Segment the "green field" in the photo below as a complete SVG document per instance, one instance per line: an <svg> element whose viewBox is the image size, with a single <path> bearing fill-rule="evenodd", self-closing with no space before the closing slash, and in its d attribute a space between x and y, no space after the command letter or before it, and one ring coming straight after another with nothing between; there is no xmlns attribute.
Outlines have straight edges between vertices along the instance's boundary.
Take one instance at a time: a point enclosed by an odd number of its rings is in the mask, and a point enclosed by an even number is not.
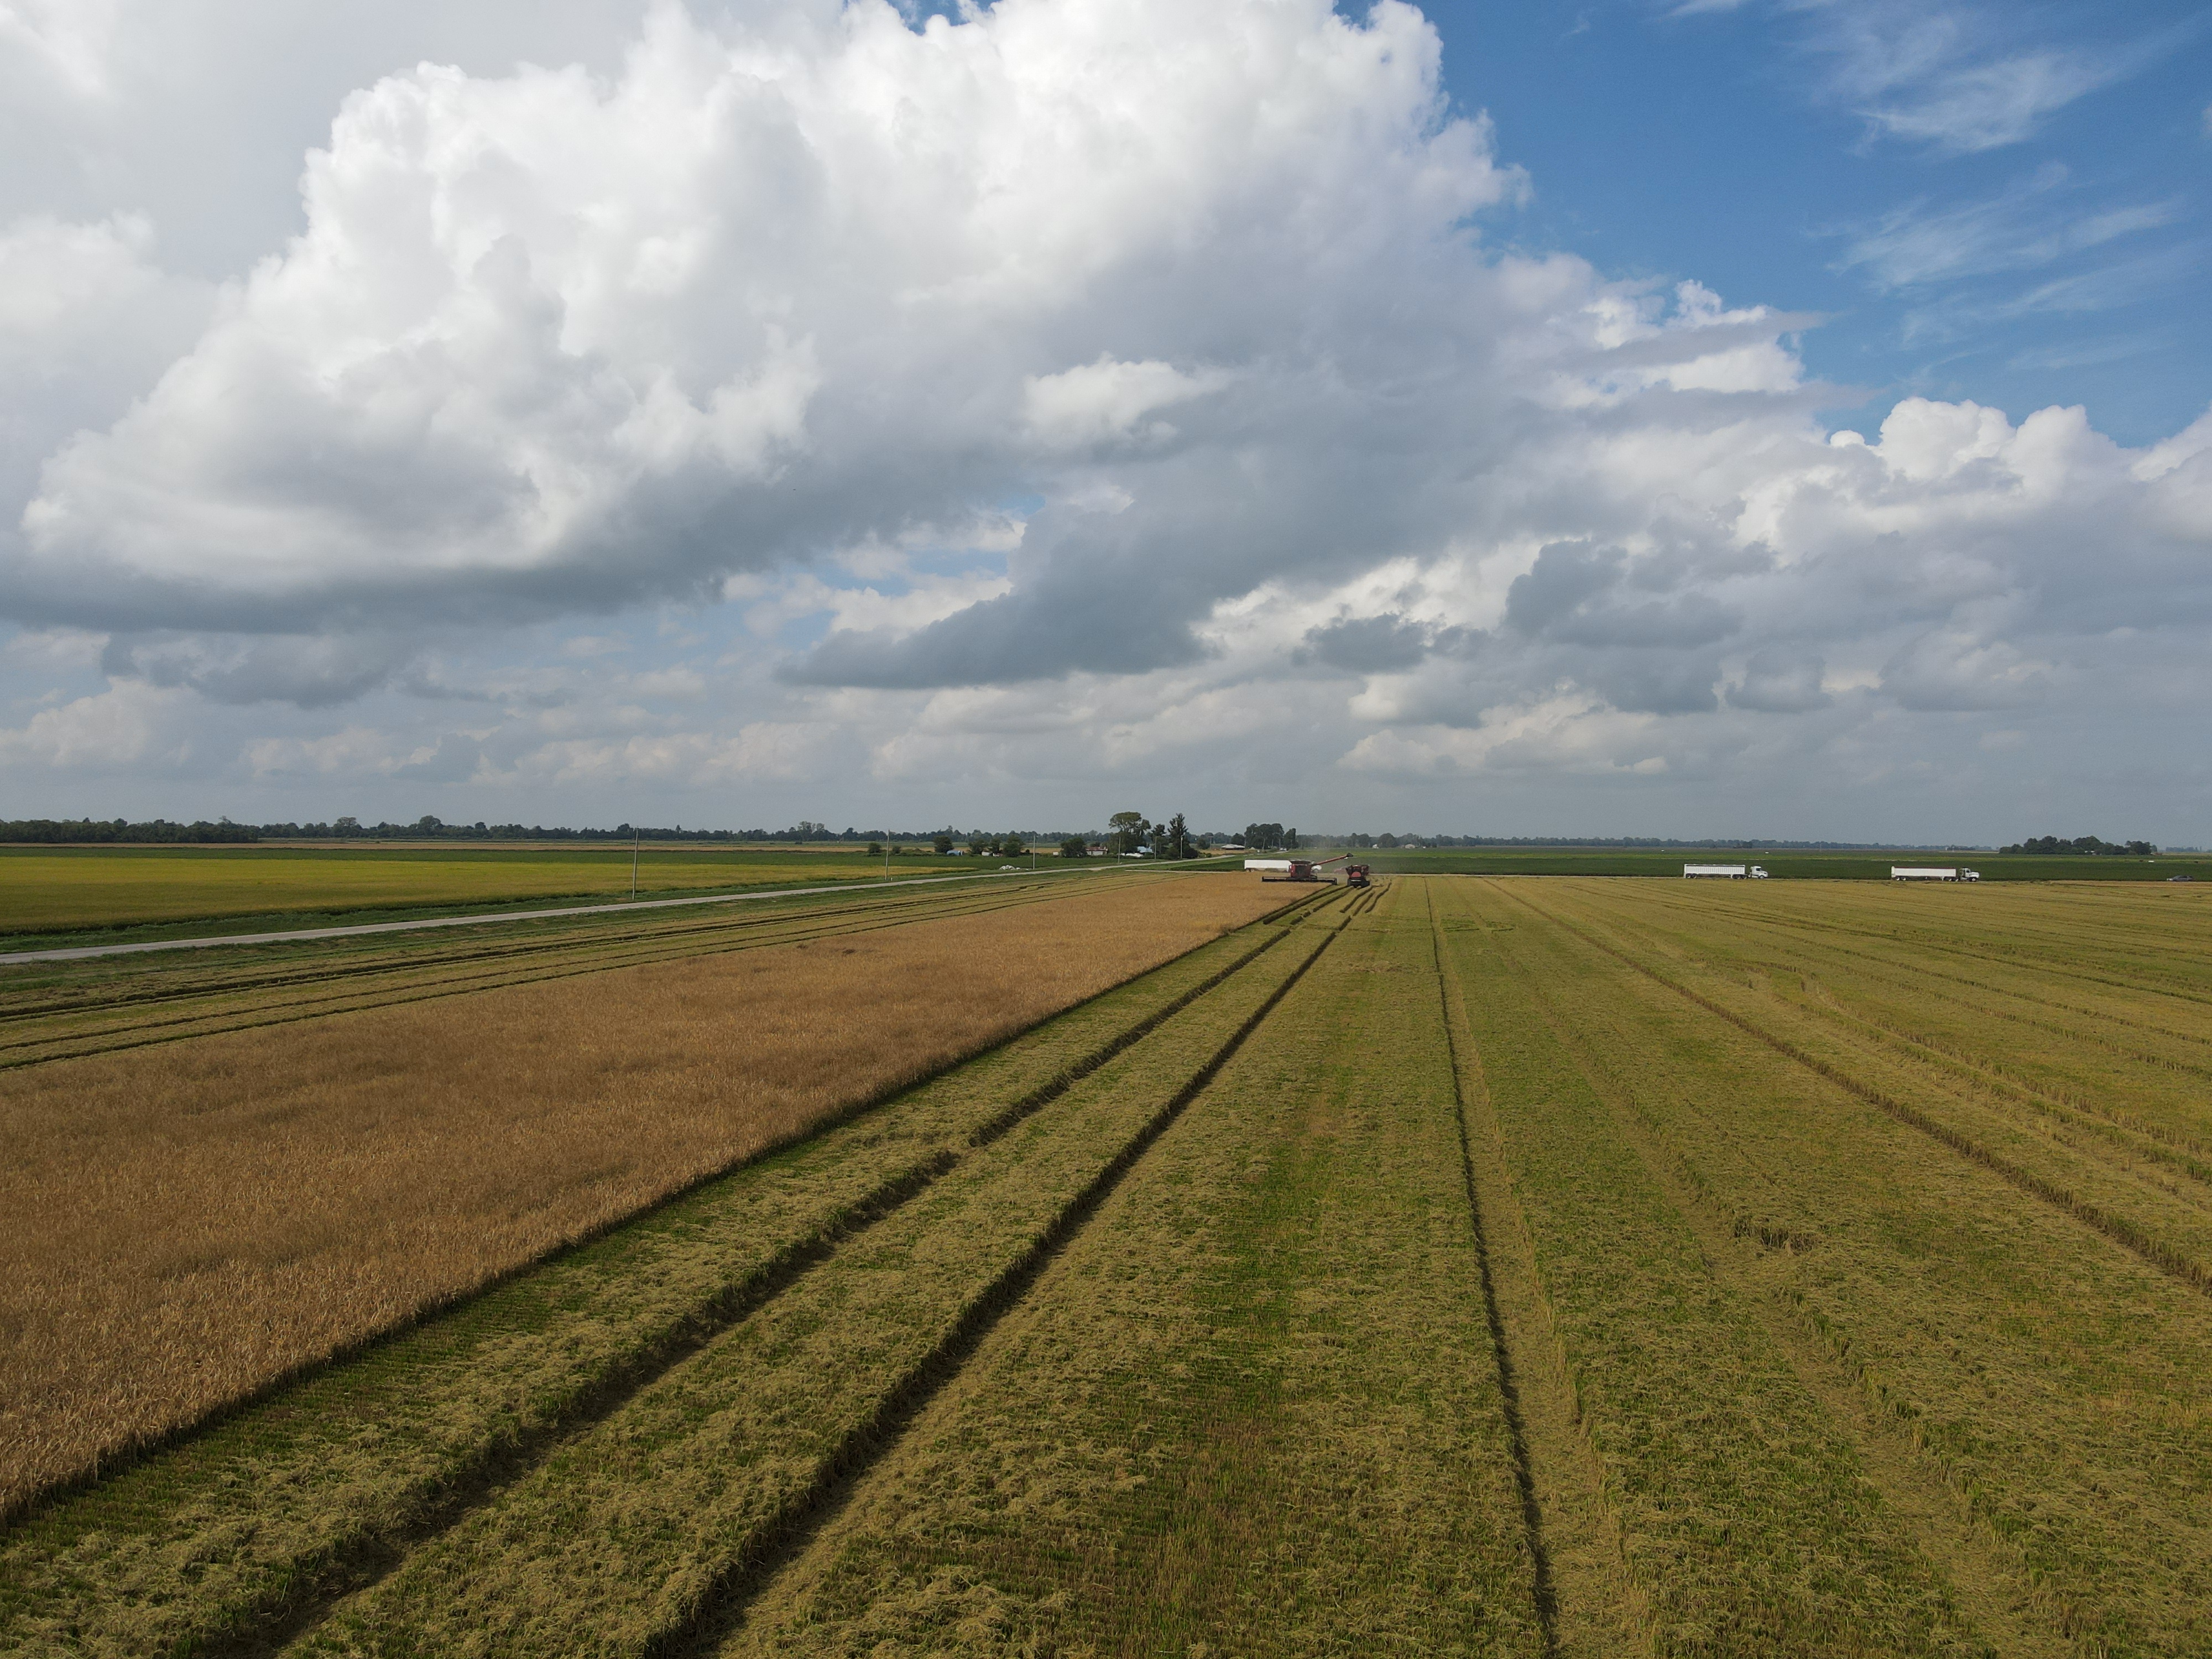
<svg viewBox="0 0 2212 1659"><path fill-rule="evenodd" d="M0 938L217 920L313 919L520 902L625 899L631 892L632 854L629 848L463 847L422 844L368 847L0 848ZM637 861L637 891L653 896L883 878L886 864L857 847L818 852L697 848L664 843L642 849ZM889 862L894 877L998 867L1001 860L944 858L910 850Z"/></svg>
<svg viewBox="0 0 2212 1659"><path fill-rule="evenodd" d="M2212 888L2097 884L1982 887L1506 880L1440 874L1328 890L1085 1004L937 1079L735 1172L15 1520L0 1537L0 1653L103 1655L1144 1655L2184 1656L2212 1653Z"/></svg>
<svg viewBox="0 0 2212 1659"><path fill-rule="evenodd" d="M1775 879L1887 880L1893 864L1963 866L1976 869L1985 881L2161 880L2178 874L2212 881L2212 854L2162 854L2154 859L2023 855L1968 852L1895 853L1590 849L1509 848L1379 849L1351 853L1380 873L1436 874L1641 876L1680 878L1685 862L1759 864ZM1314 857L1331 856L1343 849L1331 848Z"/></svg>

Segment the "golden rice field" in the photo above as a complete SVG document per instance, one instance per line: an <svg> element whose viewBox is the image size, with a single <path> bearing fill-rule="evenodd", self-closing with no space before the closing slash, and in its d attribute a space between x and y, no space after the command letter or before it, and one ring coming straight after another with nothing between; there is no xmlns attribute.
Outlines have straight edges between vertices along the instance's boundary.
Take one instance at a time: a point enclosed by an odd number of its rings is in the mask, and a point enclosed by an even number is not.
<svg viewBox="0 0 2212 1659"><path fill-rule="evenodd" d="M21 1066L0 1081L184 1066L198 1106L155 1090L93 1122L123 1185L210 1123L211 1146L279 1148L252 1201L307 1182L348 1191L357 1144L404 1170L380 1202L334 1206L323 1238L266 1244L255 1272L398 1256L404 1192L495 1228L507 1190L537 1192L580 1240L20 1507L0 1538L0 1652L100 1655L854 1655L2185 1656L2212 1649L2212 912L2191 889L2070 884L1942 889L1404 876L1365 892L1158 876L1088 911L1078 899L903 921L847 949L831 936L574 976ZM1017 1008L902 1078L896 1061L928 1020L861 1037L777 1036L795 1062L705 1133L748 1048L719 1030L779 951L816 1001L890 982L901 949L940 1000L991 927L1106 939L1145 901L1182 933ZM214 1158L157 1202L120 1202L60 1251L88 1259L213 1190ZM418 1112L338 1030L379 1020L437 1060L410 1074L438 1100ZM57 1154L53 1212L116 1197ZM441 1029L532 1060L504 1082ZM205 1322L198 1362L217 1372L246 1337ZM243 1261L268 1226L243 1202L222 1247ZM677 1053L665 1093L641 1098L643 1056ZM251 1042L256 1060L228 1074L185 1057ZM871 1086L809 1094L876 1056ZM304 1098L343 1100L319 1140ZM654 1039L623 1050L614 1006Z"/></svg>

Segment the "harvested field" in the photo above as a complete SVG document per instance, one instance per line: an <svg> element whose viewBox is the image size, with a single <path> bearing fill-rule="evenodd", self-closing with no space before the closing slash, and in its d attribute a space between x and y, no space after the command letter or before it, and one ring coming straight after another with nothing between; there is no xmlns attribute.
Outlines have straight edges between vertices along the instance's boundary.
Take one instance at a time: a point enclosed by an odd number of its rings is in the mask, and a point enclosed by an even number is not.
<svg viewBox="0 0 2212 1659"><path fill-rule="evenodd" d="M15 1522L0 1539L0 1653L527 1656L1459 1654L1753 1659L1832 1655L2173 1656L2212 1650L2212 974L2201 947L2212 896L2145 887L1930 890L1439 877L1319 891L533 1268ZM410 1018L847 949L828 935L692 964L633 969L219 1039L299 1046L350 1022ZM1066 900L856 937L853 949L1075 908ZM17 1079L187 1053L191 1044L27 1069ZM681 1105L635 1120L657 1145L696 1133ZM1163 889L1241 885L1139 878L1127 905Z"/></svg>
<svg viewBox="0 0 2212 1659"><path fill-rule="evenodd" d="M87 1466L96 1455L150 1437L819 1122L988 1046L1282 902L1258 883L1130 878L1109 892L1038 887L980 915L901 910L899 927L861 928L783 945L617 969L0 1073L0 1135L9 1148L0 1216L8 1345L0 1383L0 1437L10 1449L0 1502Z"/></svg>

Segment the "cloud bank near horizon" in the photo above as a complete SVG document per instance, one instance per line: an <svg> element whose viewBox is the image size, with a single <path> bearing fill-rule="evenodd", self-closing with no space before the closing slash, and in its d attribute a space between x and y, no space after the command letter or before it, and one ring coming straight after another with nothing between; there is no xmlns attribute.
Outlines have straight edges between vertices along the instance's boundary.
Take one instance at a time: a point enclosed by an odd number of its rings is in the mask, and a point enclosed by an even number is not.
<svg viewBox="0 0 2212 1659"><path fill-rule="evenodd" d="M93 771L538 788L942 779L997 792L1218 769L1226 744L1245 784L1335 795L1574 776L1621 784L1759 775L1768 795L1894 775L1932 717L1960 716L1979 764L2032 784L2022 732L2048 726L2065 766L2095 756L2103 722L2192 720L2212 619L2212 415L2154 447L2121 448L2072 408L2030 415L1908 398L1872 434L1825 429L1793 343L1816 319L1611 279L1579 259L1492 245L1530 183L1446 103L1434 30L1395 0L1352 22L1320 0L1009 0L916 29L883 3L758 7L714 23L659 6L614 75L527 67L495 77L425 64L354 94L305 167L301 234L221 289L165 273L146 218L21 220L0 236L6 483L22 505L0 557L15 655L95 658L105 684L0 732L0 763L22 781ZM599 670L576 633L649 616L662 638Z"/></svg>

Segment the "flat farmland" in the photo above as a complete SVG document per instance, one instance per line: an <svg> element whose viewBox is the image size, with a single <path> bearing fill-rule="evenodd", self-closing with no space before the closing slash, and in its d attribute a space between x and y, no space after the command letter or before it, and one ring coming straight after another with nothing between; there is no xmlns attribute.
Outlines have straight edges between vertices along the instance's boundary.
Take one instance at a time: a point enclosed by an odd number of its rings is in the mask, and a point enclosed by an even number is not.
<svg viewBox="0 0 2212 1659"><path fill-rule="evenodd" d="M1148 874L1096 898L912 909L849 945L831 904L762 921L781 942L581 972L537 988L466 988L458 960L378 969L448 987L421 1014L535 1067L495 1088L465 1042L404 1028L459 1083L414 1117L364 1056L404 1045L333 1036L417 1004L26 1063L0 1081L167 1064L254 1042L253 1064L189 1072L198 1105L165 1112L166 1086L100 1120L109 1158L217 1124L214 1145L291 1146L258 1182L315 1167L282 1091L258 1080L280 1066L320 1096L359 1077L360 1143L420 1151L370 1210L434 1185L459 1144L446 1133L470 1109L514 1146L541 1117L563 1125L512 1167L596 1194L568 1215L571 1246L488 1275L234 1407L46 1486L0 1534L0 1651L101 1655L2194 1655L2212 1651L2212 894L2135 884L1898 888L1404 875L1364 892ZM731 1094L746 1043L720 1034L772 957L815 1004L869 990L816 1038L772 1032L793 1063ZM883 1026L874 1045L836 1032L896 981L897 948L932 994L999 1012L940 1038L936 1020ZM375 1230L362 1213L305 1247L234 1205L222 1247L283 1263L349 1256ZM1014 941L1046 937L1108 962L1024 1002L1036 966ZM218 1369L242 1337L217 1321L167 1334ZM654 1107L605 1077L681 1055ZM53 1256L98 1259L125 1210L68 1237ZM700 939L572 941L581 951L699 951ZM494 1177L448 1206L483 1220L510 1178ZM1029 965L986 984L984 932ZM213 1191L215 1159L164 1200ZM88 1306L102 1268L55 1286Z"/></svg>
<svg viewBox="0 0 2212 1659"><path fill-rule="evenodd" d="M317 919L566 899L609 901L629 896L633 856L629 848L422 845L322 846L0 848L0 939L228 919ZM884 878L885 865L855 847L815 853L787 848L762 850L659 843L642 848L636 866L639 894L660 896ZM890 862L893 875L954 872L975 862L909 852Z"/></svg>
<svg viewBox="0 0 2212 1659"><path fill-rule="evenodd" d="M1576 876L1638 876L1680 879L1685 862L1757 863L1778 880L1888 880L1893 865L1960 866L1974 868L1984 881L2161 881L2179 875L2192 881L2212 881L2212 854L2164 853L2154 857L2003 854L1990 852L1698 848L1496 847L1375 849L1352 853L1380 873Z"/></svg>

